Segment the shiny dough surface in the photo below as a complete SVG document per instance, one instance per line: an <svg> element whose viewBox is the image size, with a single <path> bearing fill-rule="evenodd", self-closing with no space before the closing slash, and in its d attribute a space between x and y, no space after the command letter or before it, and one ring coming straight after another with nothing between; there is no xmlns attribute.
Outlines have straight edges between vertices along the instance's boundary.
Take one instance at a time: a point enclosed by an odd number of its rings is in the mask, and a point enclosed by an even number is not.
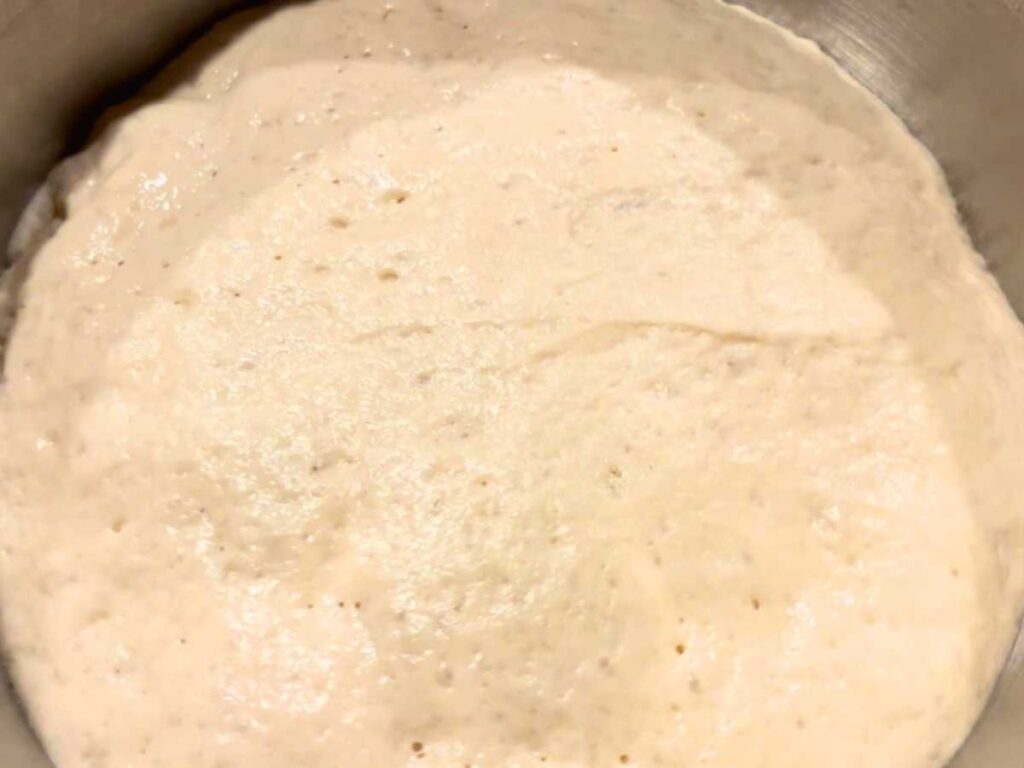
<svg viewBox="0 0 1024 768"><path fill-rule="evenodd" d="M32 717L60 768L591 768L626 764L640 768L935 768L951 755L981 708L1014 627L1022 585L1020 472L1024 458L1024 333L963 232L939 168L903 125L811 45L746 13L710 0L407 0L324 0L261 10L217 28L50 180L15 241L26 277L20 288L0 399L0 570L6 651Z"/></svg>

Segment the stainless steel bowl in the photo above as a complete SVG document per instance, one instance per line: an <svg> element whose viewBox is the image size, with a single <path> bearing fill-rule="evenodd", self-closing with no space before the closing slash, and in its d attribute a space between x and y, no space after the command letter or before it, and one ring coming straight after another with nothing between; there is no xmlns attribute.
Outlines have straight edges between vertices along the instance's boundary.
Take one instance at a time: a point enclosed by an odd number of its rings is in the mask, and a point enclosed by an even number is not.
<svg viewBox="0 0 1024 768"><path fill-rule="evenodd" d="M819 43L908 122L942 162L972 235L1018 313L1024 317L1024 0L736 0ZM241 2L227 0L0 0L0 244L5 241L31 190L66 149L104 96L135 81L218 13ZM1024 764L1024 638L1019 640L982 719L951 768L1021 768ZM6 685L0 680L0 768L47 768L48 764Z"/></svg>

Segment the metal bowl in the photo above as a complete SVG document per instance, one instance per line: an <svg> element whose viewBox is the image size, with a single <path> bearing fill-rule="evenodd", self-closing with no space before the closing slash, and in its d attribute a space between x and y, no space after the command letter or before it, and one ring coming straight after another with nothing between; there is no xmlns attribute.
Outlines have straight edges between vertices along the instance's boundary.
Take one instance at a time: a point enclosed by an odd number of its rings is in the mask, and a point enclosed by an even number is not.
<svg viewBox="0 0 1024 768"><path fill-rule="evenodd" d="M737 0L744 5L816 41L903 117L943 164L971 234L1019 315L1024 316L1024 0ZM0 0L0 243L4 243L28 196L101 104L135 82L215 16L241 4L236 0ZM1024 639L1019 639L982 718L951 768L1019 768L1024 765ZM49 765L6 684L0 679L0 765L4 768L45 768Z"/></svg>

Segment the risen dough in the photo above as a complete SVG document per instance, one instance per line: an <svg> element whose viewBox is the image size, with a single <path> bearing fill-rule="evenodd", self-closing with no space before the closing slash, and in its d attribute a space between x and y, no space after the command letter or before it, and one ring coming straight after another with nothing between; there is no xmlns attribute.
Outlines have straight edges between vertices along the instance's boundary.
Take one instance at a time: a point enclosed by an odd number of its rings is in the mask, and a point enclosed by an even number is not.
<svg viewBox="0 0 1024 768"><path fill-rule="evenodd" d="M947 759L980 709L1012 630L1021 585L1019 473L1024 450L1024 334L963 234L937 168L896 119L806 44L748 15L707 0L342 2L292 6L224 29L177 68L195 78L108 129L97 145L57 173L51 186L67 221L36 251L8 356L0 413L4 624L15 674L42 735L61 768L284 768L704 766L708 768L925 768Z"/></svg>

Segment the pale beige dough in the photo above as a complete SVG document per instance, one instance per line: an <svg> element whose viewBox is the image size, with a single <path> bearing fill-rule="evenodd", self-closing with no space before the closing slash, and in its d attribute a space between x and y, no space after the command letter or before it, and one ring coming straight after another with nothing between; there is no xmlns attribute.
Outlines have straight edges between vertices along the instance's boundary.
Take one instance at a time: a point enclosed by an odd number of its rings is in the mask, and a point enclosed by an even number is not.
<svg viewBox="0 0 1024 768"><path fill-rule="evenodd" d="M49 187L67 218L38 249L26 224L19 249L33 255L0 394L0 530L3 620L14 673L41 734L60 768L596 768L626 763L641 768L928 768L948 758L979 711L1012 632L1022 587L1020 469L1024 460L1024 333L964 236L937 166L896 119L809 45L747 14L709 0L446 0L437 3L327 0L285 8L224 27L165 78L182 84L109 128L93 148L58 171Z"/></svg>

